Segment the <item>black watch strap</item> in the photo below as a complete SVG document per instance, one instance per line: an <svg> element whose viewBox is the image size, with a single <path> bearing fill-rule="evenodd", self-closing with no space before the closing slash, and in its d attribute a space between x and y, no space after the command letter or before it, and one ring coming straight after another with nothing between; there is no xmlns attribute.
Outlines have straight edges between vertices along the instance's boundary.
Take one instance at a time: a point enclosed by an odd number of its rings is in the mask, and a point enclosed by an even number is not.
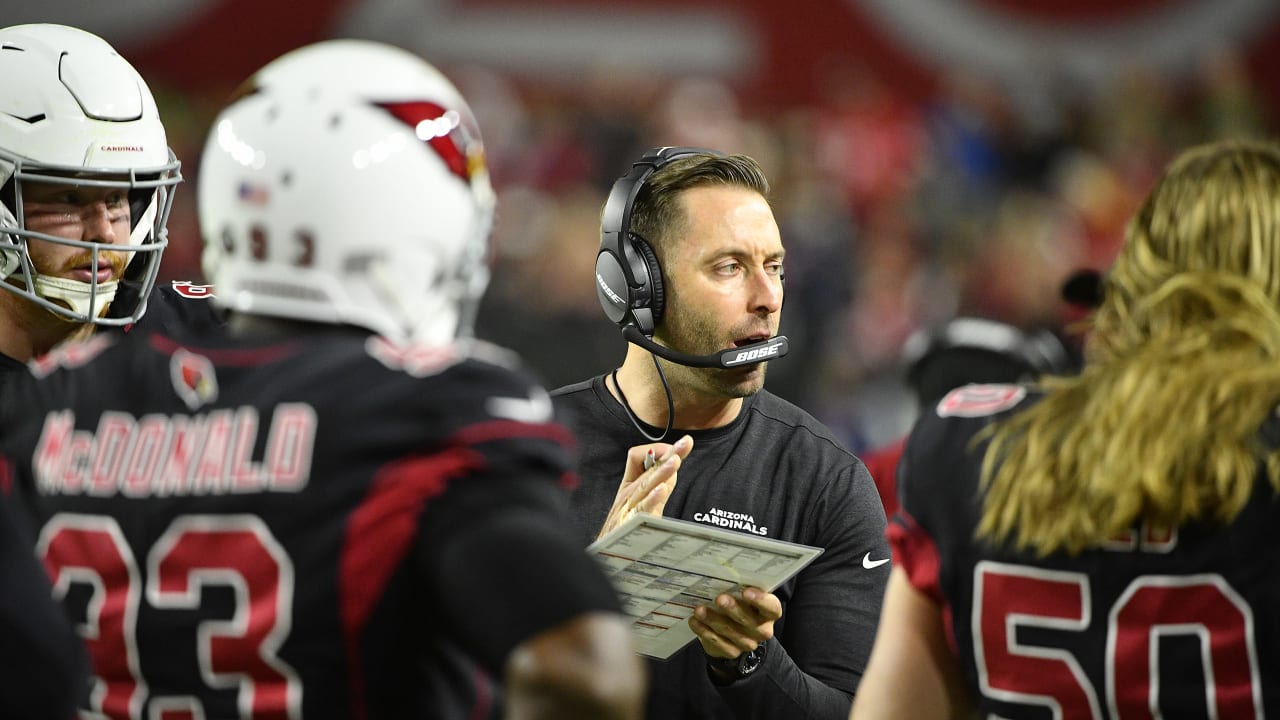
<svg viewBox="0 0 1280 720"><path fill-rule="evenodd" d="M753 673L763 664L766 652L766 644L762 643L755 650L741 654L736 658L731 659L707 656L707 662L708 668L713 678L723 684L727 684L746 677Z"/></svg>

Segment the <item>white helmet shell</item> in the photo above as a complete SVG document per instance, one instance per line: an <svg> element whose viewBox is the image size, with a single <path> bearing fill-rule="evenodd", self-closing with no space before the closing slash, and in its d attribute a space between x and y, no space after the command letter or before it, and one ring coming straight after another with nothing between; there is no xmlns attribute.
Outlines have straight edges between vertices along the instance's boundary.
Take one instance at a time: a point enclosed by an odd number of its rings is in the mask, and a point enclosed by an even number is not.
<svg viewBox="0 0 1280 720"><path fill-rule="evenodd" d="M134 323L145 311L146 299L154 283L167 239L166 223L173 199L172 190L180 182L179 165L169 147L151 91L137 71L99 36L74 28L50 23L0 27L0 182L0 274L1 286L74 321L111 325ZM26 230L20 200L24 186L36 182L118 188L129 193L132 229L126 246L47 235ZM129 278L139 284L137 306L100 316L115 294L116 283L81 282L42 275L33 265L26 244L32 239L81 248L96 262L101 251L129 252Z"/></svg>
<svg viewBox="0 0 1280 720"><path fill-rule="evenodd" d="M488 177L480 135L469 107L448 78L417 56L395 47L367 41L333 40L298 49L272 62L251 78L247 93L227 106L216 119L203 152L197 184L206 277L215 285L215 302L240 312L365 327L398 343L444 345L469 332L475 307L487 282L487 245L494 215L494 195Z"/></svg>

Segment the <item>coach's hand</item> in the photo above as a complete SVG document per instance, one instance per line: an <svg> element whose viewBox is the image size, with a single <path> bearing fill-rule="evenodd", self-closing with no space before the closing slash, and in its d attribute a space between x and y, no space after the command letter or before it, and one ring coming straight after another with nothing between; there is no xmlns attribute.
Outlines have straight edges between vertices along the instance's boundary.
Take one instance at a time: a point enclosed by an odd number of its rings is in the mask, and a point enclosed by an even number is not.
<svg viewBox="0 0 1280 720"><path fill-rule="evenodd" d="M676 485L678 468L693 446L693 438L686 434L673 444L655 443L635 446L629 449L623 477L611 508L597 537L601 537L620 525L638 511L660 516L671 493ZM646 468L646 457L654 457L652 467Z"/></svg>
<svg viewBox="0 0 1280 720"><path fill-rule="evenodd" d="M755 587L746 587L739 593L721 593L712 605L700 605L688 619L688 624L698 638L706 654L712 657L734 659L743 653L751 651L774 636L774 624L782 615L782 606L778 596Z"/></svg>

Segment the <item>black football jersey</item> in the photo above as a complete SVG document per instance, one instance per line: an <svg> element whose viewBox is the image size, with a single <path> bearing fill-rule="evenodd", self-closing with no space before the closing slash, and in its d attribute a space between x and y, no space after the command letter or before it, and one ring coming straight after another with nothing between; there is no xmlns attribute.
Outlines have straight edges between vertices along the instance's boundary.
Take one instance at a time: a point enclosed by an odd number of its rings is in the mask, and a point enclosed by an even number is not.
<svg viewBox="0 0 1280 720"><path fill-rule="evenodd" d="M136 323L120 328L126 332L132 332L134 328L176 335L200 334L217 330L224 326L226 312L213 305L214 287L210 285L175 280L168 283L157 283L149 295L145 314ZM136 307L137 286L127 282L121 285L117 293L117 299L108 310L108 315L117 310Z"/></svg>
<svg viewBox="0 0 1280 720"><path fill-rule="evenodd" d="M173 281L168 284L157 284L149 294L146 313L134 324L99 328L101 332L129 333L134 330L159 332L182 337L203 335L220 331L225 325L226 312L212 305L213 287L186 281ZM117 293L117 299L107 311L108 317L119 317L115 314L136 307L139 286L130 282L121 283ZM25 369L25 363L0 353L0 375Z"/></svg>
<svg viewBox="0 0 1280 720"><path fill-rule="evenodd" d="M32 365L33 376L8 377L0 402L0 446L18 467L18 483L38 521L37 550L93 656L97 680L88 708L111 718L173 717L330 718L489 717L500 705L492 682L507 652L526 637L583 611L617 608L617 600L600 570L567 534L565 484L573 482L571 435L555 420L547 393L514 370L507 352L479 343L429 349L399 347L355 329L333 327L277 342L237 342L220 333L194 346L139 326L127 334L101 332L82 344L64 346ZM525 544L497 549L484 545L485 534L515 526L532 529L530 545L556 541L558 565L530 562ZM516 613L505 603L531 591L557 600ZM517 571L548 577L548 588L505 587Z"/></svg>
<svg viewBox="0 0 1280 720"><path fill-rule="evenodd" d="M0 375L12 372L23 372L26 368L26 364L7 355L0 353Z"/></svg>
<svg viewBox="0 0 1280 720"><path fill-rule="evenodd" d="M1060 552L1041 559L973 539L981 512L980 469L986 442L974 445L975 434L993 420L1037 401L1023 386L972 385L955 390L917 422L897 472L901 510L889 528L896 564L905 569L913 585L940 603L957 656L984 718L1260 718L1280 711L1280 552L1280 503L1261 472L1248 506L1227 526L1194 523L1166 532L1138 525L1127 535L1073 557Z"/></svg>

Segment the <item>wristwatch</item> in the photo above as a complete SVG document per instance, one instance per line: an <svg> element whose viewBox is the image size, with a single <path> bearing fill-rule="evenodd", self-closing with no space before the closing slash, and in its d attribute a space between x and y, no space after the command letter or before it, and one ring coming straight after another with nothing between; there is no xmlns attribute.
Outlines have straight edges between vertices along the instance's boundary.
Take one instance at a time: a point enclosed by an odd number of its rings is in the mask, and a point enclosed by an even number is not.
<svg viewBox="0 0 1280 720"><path fill-rule="evenodd" d="M762 643L754 650L744 653L733 659L707 656L707 666L712 679L722 684L728 684L749 676L753 673L762 665L765 658L767 645Z"/></svg>

